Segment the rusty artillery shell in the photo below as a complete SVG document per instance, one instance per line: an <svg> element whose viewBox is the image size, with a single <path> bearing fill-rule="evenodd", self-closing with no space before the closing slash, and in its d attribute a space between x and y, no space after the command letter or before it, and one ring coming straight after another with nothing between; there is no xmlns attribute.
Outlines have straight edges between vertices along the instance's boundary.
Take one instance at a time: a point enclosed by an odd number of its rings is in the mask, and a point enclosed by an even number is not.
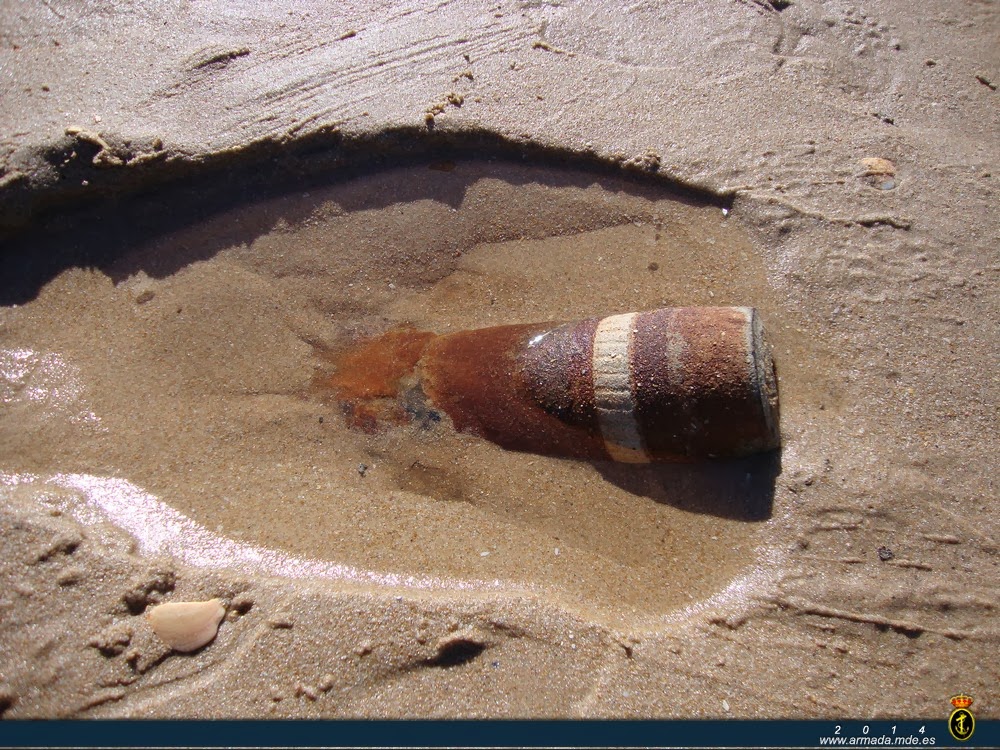
<svg viewBox="0 0 1000 750"><path fill-rule="evenodd" d="M704 308L688 307L622 314L562 324L548 323L497 327L442 335L427 340L417 366L422 389L433 405L447 413L457 430L478 434L508 449L584 459L638 463L743 456L776 448L779 444L777 386L773 363L758 314L753 308Z"/></svg>

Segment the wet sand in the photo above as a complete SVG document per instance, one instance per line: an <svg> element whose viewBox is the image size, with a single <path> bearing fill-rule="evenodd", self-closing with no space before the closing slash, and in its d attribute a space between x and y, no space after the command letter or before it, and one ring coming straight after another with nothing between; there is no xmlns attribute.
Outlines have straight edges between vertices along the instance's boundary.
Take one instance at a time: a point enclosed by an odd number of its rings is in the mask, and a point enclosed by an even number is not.
<svg viewBox="0 0 1000 750"><path fill-rule="evenodd" d="M995 716L997 551L992 462L996 446L996 270L993 167L968 145L963 167L926 164L934 153L914 123L893 167L838 161L841 146L784 141L749 164L724 142L707 168L694 133L675 154L660 146L629 160L612 155L629 138L610 126L583 157L632 169L626 174L459 155L321 181L186 220L149 221L152 194L97 207L83 239L60 235L58 215L35 234L11 229L5 299L21 302L0 309L0 491L4 536L0 705L7 716L947 716L949 696L963 689L977 697L977 716ZM315 384L339 351L403 324L438 333L487 326L578 318L678 305L750 305L759 308L775 350L781 401L782 453L737 461L640 467L513 453L444 425L397 425L372 435L350 429L333 395ZM144 613L153 602L221 598L229 612L216 640L190 657L173 653L152 634ZM9 201L77 200L36 168ZM875 30L870 54L891 54L891 35L853 10L829 28L850 39L856 19ZM577 57L550 46L532 49L539 81ZM595 40L564 14L552 19L551 34ZM622 52L608 48L603 80L622 83ZM746 28L776 20L774 8L747 4ZM43 273L24 271L33 254L57 257L68 256ZM537 140L571 148L576 140L568 125ZM756 54L732 47L704 53L717 62ZM934 201L935 181L955 188L954 206ZM805 3L781 15L804 24L817 9ZM206 124L195 136L207 154L220 153ZM501 132L510 108L482 103ZM700 183L700 191L671 189L667 176ZM461 113L454 100L422 128ZM548 122L534 110L519 115L525 124ZM802 106L815 113L822 95L813 92ZM101 226L114 227L102 254ZM982 106L956 96L956 108ZM724 119L740 107L726 99ZM855 123L846 104L839 122Z"/></svg>
<svg viewBox="0 0 1000 750"><path fill-rule="evenodd" d="M426 589L491 589L540 595L605 622L643 626L712 595L767 563L758 528L771 512L775 457L692 466L619 466L513 453L443 425L390 425L371 436L350 428L332 390L312 385L330 357L358 340L405 325L438 332L694 304L756 304L768 315L784 360L799 361L821 357L794 331L794 313L778 309L750 239L715 206L696 206L659 191L581 174L470 161L446 173L425 168L390 171L325 190L227 212L212 222L176 232L111 263L108 274L69 270L9 320L7 344L18 353L45 339L64 361L74 363L88 409L68 417L92 433L83 443L21 440L13 472L92 474L124 478L203 526L250 544L399 579L415 575ZM177 258L177 248L204 247L210 242L218 249L211 257L164 276L156 258ZM273 225L273 229L241 242L226 236L232 227ZM792 400L817 385L800 376L790 390ZM25 379L60 377L41 364ZM375 203L385 206L344 211L342 203ZM24 355L42 363L50 350ZM545 213L515 208L543 204ZM399 201L395 185L407 185Z"/></svg>

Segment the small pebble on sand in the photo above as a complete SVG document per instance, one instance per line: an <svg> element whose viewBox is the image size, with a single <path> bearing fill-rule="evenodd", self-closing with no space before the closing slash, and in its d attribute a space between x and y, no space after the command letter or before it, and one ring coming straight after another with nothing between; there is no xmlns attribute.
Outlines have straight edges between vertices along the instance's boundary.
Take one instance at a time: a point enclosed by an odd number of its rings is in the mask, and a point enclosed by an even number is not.
<svg viewBox="0 0 1000 750"><path fill-rule="evenodd" d="M152 629L163 642L176 651L187 652L195 651L212 641L216 636L220 622L227 612L218 598L206 601L182 602L171 602L155 606L149 612L147 616Z"/></svg>

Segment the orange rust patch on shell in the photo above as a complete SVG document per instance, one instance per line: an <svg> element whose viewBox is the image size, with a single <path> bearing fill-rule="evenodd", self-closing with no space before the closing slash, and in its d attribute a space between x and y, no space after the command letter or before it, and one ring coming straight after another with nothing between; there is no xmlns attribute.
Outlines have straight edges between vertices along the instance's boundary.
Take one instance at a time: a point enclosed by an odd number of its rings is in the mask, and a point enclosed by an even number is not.
<svg viewBox="0 0 1000 750"><path fill-rule="evenodd" d="M375 339L358 344L335 358L336 371L326 378L326 384L336 390L339 398L348 402L381 397L396 397L401 380L413 371L428 341L435 336L431 333L410 328L392 330Z"/></svg>
<svg viewBox="0 0 1000 750"><path fill-rule="evenodd" d="M403 381L412 374L427 344L436 335L408 327L389 331L378 338L362 342L333 357L335 371L319 378L315 386L320 390L331 389L342 407L348 423L351 427L370 433L376 432L383 422L406 423L410 418L397 400Z"/></svg>

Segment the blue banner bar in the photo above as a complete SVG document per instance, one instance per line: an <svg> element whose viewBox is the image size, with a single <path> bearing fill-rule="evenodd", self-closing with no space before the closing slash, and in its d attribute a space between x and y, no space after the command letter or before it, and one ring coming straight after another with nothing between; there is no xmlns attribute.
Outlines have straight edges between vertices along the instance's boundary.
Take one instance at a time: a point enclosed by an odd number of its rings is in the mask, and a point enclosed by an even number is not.
<svg viewBox="0 0 1000 750"><path fill-rule="evenodd" d="M0 721L0 747L223 747L246 748L288 747L671 747L874 747L879 748L1000 747L1000 721L977 720L973 735L961 743L950 735L946 718L923 721L726 721L517 721L492 720L488 721L244 721L80 720Z"/></svg>

